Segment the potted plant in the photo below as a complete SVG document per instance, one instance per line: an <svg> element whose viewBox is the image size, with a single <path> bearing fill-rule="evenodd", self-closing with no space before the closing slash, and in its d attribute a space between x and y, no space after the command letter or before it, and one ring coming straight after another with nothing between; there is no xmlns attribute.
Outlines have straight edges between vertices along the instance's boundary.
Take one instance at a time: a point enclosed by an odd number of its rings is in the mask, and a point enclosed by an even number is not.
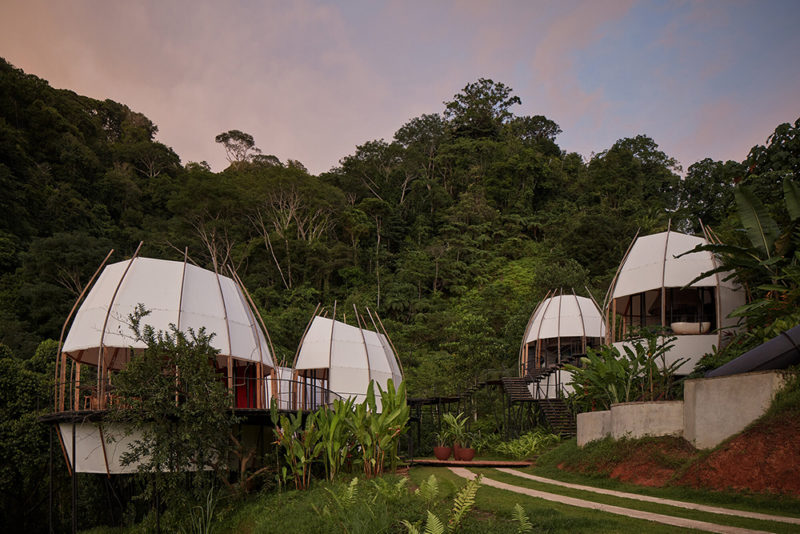
<svg viewBox="0 0 800 534"><path fill-rule="evenodd" d="M433 450L436 458L443 461L449 459L452 449L450 446L450 436L448 430L444 430L434 434L436 445Z"/></svg>
<svg viewBox="0 0 800 534"><path fill-rule="evenodd" d="M474 458L476 450L472 447L474 439L474 434L468 431L464 431L460 439L460 446L455 456L455 460L470 461Z"/></svg>
<svg viewBox="0 0 800 534"><path fill-rule="evenodd" d="M448 413L442 416L442 420L447 430L448 435L452 440L455 459L458 459L461 443L465 437L467 417L462 413L455 415Z"/></svg>

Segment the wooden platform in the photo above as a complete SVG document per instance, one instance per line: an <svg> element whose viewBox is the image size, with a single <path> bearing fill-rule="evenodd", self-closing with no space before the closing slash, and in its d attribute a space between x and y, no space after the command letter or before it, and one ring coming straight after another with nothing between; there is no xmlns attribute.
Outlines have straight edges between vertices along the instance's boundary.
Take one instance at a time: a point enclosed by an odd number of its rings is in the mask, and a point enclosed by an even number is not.
<svg viewBox="0 0 800 534"><path fill-rule="evenodd" d="M527 461L513 461L491 460L482 460L477 458L470 461L445 460L431 459L415 459L408 463L410 466L421 465L425 466L448 467L525 467L533 466L533 462Z"/></svg>

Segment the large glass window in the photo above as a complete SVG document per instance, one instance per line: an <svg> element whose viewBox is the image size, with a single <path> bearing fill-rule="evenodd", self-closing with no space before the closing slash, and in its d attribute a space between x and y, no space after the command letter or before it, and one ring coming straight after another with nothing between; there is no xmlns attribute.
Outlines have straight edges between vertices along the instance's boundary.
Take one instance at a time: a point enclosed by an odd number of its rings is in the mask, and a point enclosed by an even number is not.
<svg viewBox="0 0 800 534"><path fill-rule="evenodd" d="M662 293L660 289L652 290L617 299L617 315L622 318L622 331L617 330L616 339L622 339L633 330L643 327L662 326L671 328L679 335L706 333L716 328L716 315L715 288L709 287L699 288L665 288L665 324L662 325L661 308L661 299Z"/></svg>

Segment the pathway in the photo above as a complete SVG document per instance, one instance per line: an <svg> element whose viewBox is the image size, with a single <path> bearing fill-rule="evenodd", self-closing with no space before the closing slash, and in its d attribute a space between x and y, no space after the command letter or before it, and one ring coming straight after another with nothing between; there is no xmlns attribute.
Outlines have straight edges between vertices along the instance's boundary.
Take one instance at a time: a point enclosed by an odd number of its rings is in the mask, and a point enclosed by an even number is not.
<svg viewBox="0 0 800 534"><path fill-rule="evenodd" d="M600 503L527 488L513 485L483 477L482 484L488 486L538 498L549 501L587 509L592 509L614 514L656 522L672 526L725 534L761 533L765 532L695 520ZM477 475L465 468L457 467L449 467L450 471L463 478L474 479ZM783 520L788 519L780 516L768 516L771 521L773 517ZM656 502L665 501L664 504L678 501L668 501L657 498Z"/></svg>
<svg viewBox="0 0 800 534"><path fill-rule="evenodd" d="M728 515L761 520L781 522L800 525L800 518L794 517L780 516L719 507L711 506L688 502L667 499L588 486L569 483L542 477L507 468L498 468L497 470L502 472L543 483L574 489L612 496L654 503L724 515Z"/></svg>

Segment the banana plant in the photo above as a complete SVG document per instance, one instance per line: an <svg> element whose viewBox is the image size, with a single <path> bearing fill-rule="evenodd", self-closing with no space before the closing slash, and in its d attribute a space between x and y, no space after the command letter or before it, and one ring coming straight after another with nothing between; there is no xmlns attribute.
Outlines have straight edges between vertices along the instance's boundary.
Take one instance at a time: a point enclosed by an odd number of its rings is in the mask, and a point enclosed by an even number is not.
<svg viewBox="0 0 800 534"><path fill-rule="evenodd" d="M393 381L389 379L385 392L378 384L381 400L381 411L378 413L374 386L375 382L370 383L364 402L355 406L352 418L348 419L350 426L361 453L364 472L367 478L379 477L383 472L388 452L392 469L396 468L399 437L406 429L410 411L406 401L406 393L405 384L401 383L399 388L395 389Z"/></svg>
<svg viewBox="0 0 800 534"><path fill-rule="evenodd" d="M283 448L285 461L288 465L295 484L296 489L306 489L310 485L312 473L311 469L312 465L319 457L323 450L324 443L320 441L321 434L318 429L315 412L307 414L304 422L303 413L299 411L295 414L278 416L274 406L271 413L274 426L273 431L276 438L275 444Z"/></svg>
<svg viewBox="0 0 800 534"><path fill-rule="evenodd" d="M322 446L322 456L327 480L332 481L345 463L354 446L354 439L349 429L348 420L353 417L354 398L349 398L345 400L335 399L332 408L324 407L317 412L316 418L319 429Z"/></svg>

